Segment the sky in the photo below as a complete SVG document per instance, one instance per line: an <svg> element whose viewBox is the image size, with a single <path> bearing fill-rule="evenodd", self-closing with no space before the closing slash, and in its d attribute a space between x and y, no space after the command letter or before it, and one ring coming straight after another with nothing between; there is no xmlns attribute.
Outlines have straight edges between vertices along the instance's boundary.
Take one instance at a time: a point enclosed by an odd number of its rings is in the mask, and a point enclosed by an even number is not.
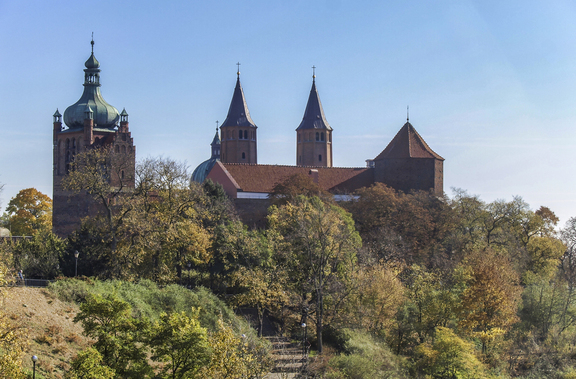
<svg viewBox="0 0 576 379"><path fill-rule="evenodd" d="M5 184L0 199L2 209L22 189L33 187L52 197L52 115L75 103L82 93L84 63L90 55L90 39L94 32L94 53L101 65L101 91L105 100L119 110L126 109L138 159L161 156L187 162L191 169L210 157L210 146L217 122L225 120L236 80L237 62L241 63L240 78L251 115L258 128L258 163L295 165L296 129L303 116L312 81L312 66L316 66L316 84L328 122L333 128L334 165L340 167L362 167L382 151L406 121L408 105L411 125L444 160L444 191L451 197L453 188L463 189L487 202L521 196L533 210L546 205L560 217L562 225L576 214L576 177L573 172L576 143L576 2L565 0L458 1L316 0L170 1L0 0L0 183Z"/></svg>

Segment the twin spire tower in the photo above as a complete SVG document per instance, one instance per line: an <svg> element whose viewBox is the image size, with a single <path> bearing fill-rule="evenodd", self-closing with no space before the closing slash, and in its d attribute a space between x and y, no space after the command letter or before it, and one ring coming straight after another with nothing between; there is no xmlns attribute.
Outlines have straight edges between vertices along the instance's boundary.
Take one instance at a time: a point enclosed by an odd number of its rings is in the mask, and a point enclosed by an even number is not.
<svg viewBox="0 0 576 379"><path fill-rule="evenodd" d="M240 72L238 68L237 75L237 80L229 110L226 119L220 127L221 131L221 149L220 162L225 163L234 163L257 164L257 127L251 118L240 81ZM296 130L297 134L297 151L296 166L304 166L333 167L332 150L332 129L326 120L315 82L316 75L314 70L312 86L302 121Z"/></svg>

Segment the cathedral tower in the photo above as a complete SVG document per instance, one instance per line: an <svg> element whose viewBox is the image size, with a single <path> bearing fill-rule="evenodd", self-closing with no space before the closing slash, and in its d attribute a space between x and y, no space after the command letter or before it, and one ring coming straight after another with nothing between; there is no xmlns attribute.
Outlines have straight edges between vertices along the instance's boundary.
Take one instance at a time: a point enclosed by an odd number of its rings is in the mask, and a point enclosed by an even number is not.
<svg viewBox="0 0 576 379"><path fill-rule="evenodd" d="M121 113L114 107L106 102L103 98L100 91L100 65L93 53L94 43L92 39L92 52L89 58L85 63L84 88L81 98L65 110L63 118L66 127L62 122L62 116L57 109L53 116L53 228L55 233L61 236L66 236L79 227L82 218L93 215L99 211L98 205L85 193L75 194L63 189L61 184L62 180L72 168L75 155L93 148L107 148L120 159L113 160L122 162L122 168L111 166L109 172L113 172L117 175L110 174L109 179L111 186L130 190L135 187L135 149L129 128L128 115L125 109Z"/></svg>
<svg viewBox="0 0 576 379"><path fill-rule="evenodd" d="M257 164L257 127L250 117L250 115L239 78L240 73L238 69L236 86L230 106L227 117L221 126L221 149L220 160L224 163L242 163Z"/></svg>
<svg viewBox="0 0 576 379"><path fill-rule="evenodd" d="M308 101L302 121L296 130L297 132L297 160L296 164L299 166L312 166L333 167L332 150L332 129L326 120L320 99L315 84L315 74L313 74L313 82Z"/></svg>

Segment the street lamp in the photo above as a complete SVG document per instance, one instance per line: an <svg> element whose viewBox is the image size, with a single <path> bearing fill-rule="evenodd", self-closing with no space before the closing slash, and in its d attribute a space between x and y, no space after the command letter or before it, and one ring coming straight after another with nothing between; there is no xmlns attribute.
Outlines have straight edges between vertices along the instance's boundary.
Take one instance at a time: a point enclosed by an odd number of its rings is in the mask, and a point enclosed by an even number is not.
<svg viewBox="0 0 576 379"><path fill-rule="evenodd" d="M301 326L302 327L304 331L303 338L303 354L305 360L307 356L307 325L306 323L302 323Z"/></svg>
<svg viewBox="0 0 576 379"><path fill-rule="evenodd" d="M35 370L36 362L38 359L38 357L34 355L33 355L31 359L32 359L33 363L33 379L35 379Z"/></svg>
<svg viewBox="0 0 576 379"><path fill-rule="evenodd" d="M79 253L77 250L74 252L75 262L75 278L77 275L77 266Z"/></svg>

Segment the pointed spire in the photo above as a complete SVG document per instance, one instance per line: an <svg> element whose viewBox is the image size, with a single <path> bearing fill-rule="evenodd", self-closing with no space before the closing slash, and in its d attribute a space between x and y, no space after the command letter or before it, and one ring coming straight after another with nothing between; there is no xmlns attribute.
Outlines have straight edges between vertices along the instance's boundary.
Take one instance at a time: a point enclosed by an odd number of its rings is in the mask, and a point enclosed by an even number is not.
<svg viewBox="0 0 576 379"><path fill-rule="evenodd" d="M240 73L238 69L237 74L237 80L235 89L226 120L222 123L221 127L234 126L245 126L256 127L255 123L251 119L240 81L239 77ZM240 63L237 63L239 68Z"/></svg>
<svg viewBox="0 0 576 379"><path fill-rule="evenodd" d="M321 129L332 130L326 119L318 93L316 88L315 81L316 76L315 73L315 66L313 66L313 81L312 86L302 122L300 124L296 130L307 129Z"/></svg>

